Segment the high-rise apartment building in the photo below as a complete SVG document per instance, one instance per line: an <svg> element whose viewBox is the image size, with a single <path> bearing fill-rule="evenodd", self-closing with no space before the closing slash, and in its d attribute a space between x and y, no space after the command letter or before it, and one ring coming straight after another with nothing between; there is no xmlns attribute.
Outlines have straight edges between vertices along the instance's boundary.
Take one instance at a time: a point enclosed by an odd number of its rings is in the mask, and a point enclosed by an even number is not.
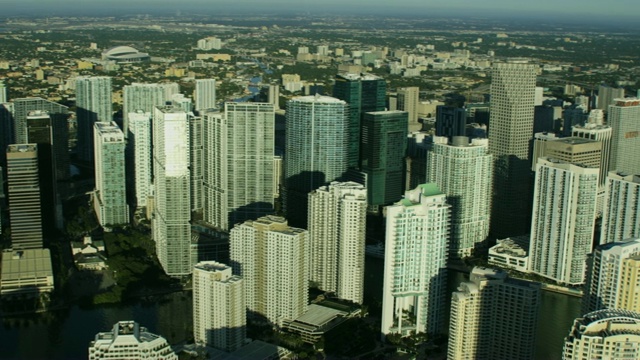
<svg viewBox="0 0 640 360"><path fill-rule="evenodd" d="M362 115L367 112L382 111L385 109L386 95L386 81L380 77L368 74L345 73L336 75L333 91L333 96L341 100L346 101L349 107L349 152L348 163L350 168L355 168L359 167Z"/></svg>
<svg viewBox="0 0 640 360"><path fill-rule="evenodd" d="M127 158L128 178L127 188L132 194L132 202L135 207L147 207L147 198L151 195L152 187L152 154L151 131L152 126L151 113L140 110L128 115L129 120L128 129L129 135L127 141L128 154Z"/></svg>
<svg viewBox="0 0 640 360"><path fill-rule="evenodd" d="M168 106L154 108L153 133L153 164L155 204L152 222L152 231L160 264L168 275L181 276L191 274L192 268L190 252L191 234L190 217L191 213L190 196L191 192L190 171L189 123L186 112L180 108Z"/></svg>
<svg viewBox="0 0 640 360"><path fill-rule="evenodd" d="M284 320L292 320L303 314L307 310L308 302L308 255L307 248L309 241L307 230L289 227L285 218L269 215L253 221L249 220L241 224L237 224L230 232L230 256L234 273L242 276L245 286L245 293L247 308L254 315L263 316L274 325L282 326Z"/></svg>
<svg viewBox="0 0 640 360"><path fill-rule="evenodd" d="M630 238L640 238L640 175L628 175L615 172L609 172L607 179L607 183L602 220L600 239L600 244L604 244L621 241Z"/></svg>
<svg viewBox="0 0 640 360"><path fill-rule="evenodd" d="M363 114L361 141L361 171L366 174L367 197L370 205L389 205L401 199L404 188L404 159L406 154L407 138L407 112L394 110L395 111L385 111L367 112Z"/></svg>
<svg viewBox="0 0 640 360"><path fill-rule="evenodd" d="M241 277L233 274L230 266L213 261L205 261L196 264L193 271L193 310L194 338L196 344L213 347L228 352L232 352L243 346L246 336L246 307L244 293L243 281Z"/></svg>
<svg viewBox="0 0 640 360"><path fill-rule="evenodd" d="M46 112L51 118L53 123L62 122L65 126L69 112L67 107L54 102L37 97L30 97L28 98L22 98L14 99L9 105L9 110L10 114L13 119L13 131L14 129L13 140L16 143L28 143L28 131L27 116L34 111Z"/></svg>
<svg viewBox="0 0 640 360"><path fill-rule="evenodd" d="M348 104L344 101L329 97L316 95L295 98L287 102L286 123L285 187L283 203L289 221L295 226L306 227L307 197L309 192L341 178L348 168L349 117Z"/></svg>
<svg viewBox="0 0 640 360"><path fill-rule="evenodd" d="M43 247L42 215L41 204L41 192L38 162L38 149L36 144L13 144L8 146L6 151L7 161L7 178L8 200L11 230L11 241L13 249L39 249Z"/></svg>
<svg viewBox="0 0 640 360"><path fill-rule="evenodd" d="M275 174L274 167L274 159L275 115L273 105L265 103L225 103L225 114L209 112L204 114L204 147L205 221L214 226L223 229L228 229L247 220L253 220L272 213L274 209L274 197L273 186Z"/></svg>
<svg viewBox="0 0 640 360"><path fill-rule="evenodd" d="M123 127L125 134L125 138L128 138L129 120L130 113L135 113L139 110L153 114L154 107L165 105L166 102L171 100L172 96L179 93L179 87L177 83L131 83L133 84L123 86Z"/></svg>
<svg viewBox="0 0 640 360"><path fill-rule="evenodd" d="M598 246L589 258L587 269L586 283L582 300L583 313L604 309L621 309L640 312L640 289L637 285L640 280L640 238L635 237L621 241Z"/></svg>
<svg viewBox="0 0 640 360"><path fill-rule="evenodd" d="M446 267L450 224L450 209L445 196L435 184L422 184L415 189L407 191L404 199L394 205L387 207L387 220L385 240L385 255L381 334L386 335L390 334L429 333L439 333L444 331L447 275Z"/></svg>
<svg viewBox="0 0 640 360"><path fill-rule="evenodd" d="M494 176L491 232L498 237L505 237L525 234L529 231L530 197L530 177L528 151L533 128L535 86L537 69L535 65L519 63L495 63L492 70L489 141L489 151L494 157Z"/></svg>
<svg viewBox="0 0 640 360"><path fill-rule="evenodd" d="M408 127L409 131L415 131L420 129L421 125L418 121L418 116L419 94L420 89L417 87L406 87L402 88L399 88L397 92L397 110L400 110L408 112Z"/></svg>
<svg viewBox="0 0 640 360"><path fill-rule="evenodd" d="M280 108L279 102L280 100L280 85L278 84L269 84L267 90L267 101L268 103L273 105L275 110L279 110Z"/></svg>
<svg viewBox="0 0 640 360"><path fill-rule="evenodd" d="M216 79L198 79L195 83L195 110L199 112L209 109L217 108L216 99Z"/></svg>
<svg viewBox="0 0 640 360"><path fill-rule="evenodd" d="M565 339L562 357L563 360L621 359L635 359L640 358L640 313L617 309L607 309L589 313L575 320L569 334Z"/></svg>
<svg viewBox="0 0 640 360"><path fill-rule="evenodd" d="M448 349L447 358L452 360L497 359L530 359L534 358L536 328L540 302L540 285L529 282L508 278L505 272L486 268L476 267L471 272L469 281L461 283L457 292L453 293L451 302Z"/></svg>
<svg viewBox="0 0 640 360"><path fill-rule="evenodd" d="M578 285L584 283L586 257L591 251L596 214L596 200L599 169L561 162L548 158L539 158L536 171L529 255L530 271L558 282L571 285Z"/></svg>
<svg viewBox="0 0 640 360"><path fill-rule="evenodd" d="M624 88L613 88L603 84L598 87L597 108L606 111L608 111L609 106L614 104L616 99L620 98L624 98L625 96Z"/></svg>
<svg viewBox="0 0 640 360"><path fill-rule="evenodd" d="M76 88L77 142L77 154L79 159L86 162L90 162L94 160L93 151L94 151L93 136L94 123L99 121L102 122L112 122L112 85L110 77L100 76L102 77L80 77L76 78Z"/></svg>
<svg viewBox="0 0 640 360"><path fill-rule="evenodd" d="M129 222L129 210L126 199L125 153L125 144L124 135L115 122L95 122L94 127L95 182L96 186L93 198L94 208L99 222L104 228L112 225L125 224Z"/></svg>
<svg viewBox="0 0 640 360"><path fill-rule="evenodd" d="M630 98L626 99L615 99L615 103L609 106L608 117L608 124L612 127L613 135L612 133L611 156L609 170L623 172L627 174L640 174L640 99L636 98Z"/></svg>
<svg viewBox="0 0 640 360"><path fill-rule="evenodd" d="M352 182L334 182L327 186L323 186L309 194L309 204L308 217L309 235L311 240L309 252L310 280L316 283L319 289L330 292L335 292L338 297L359 304L363 302L365 240L366 225L367 191L363 185Z"/></svg>
<svg viewBox="0 0 640 360"><path fill-rule="evenodd" d="M8 89L3 81L0 81L0 103L6 103L8 100Z"/></svg>
<svg viewBox="0 0 640 360"><path fill-rule="evenodd" d="M426 181L436 184L446 195L451 208L451 228L449 248L450 256L458 258L470 256L473 250L486 240L489 233L491 201L492 168L493 164L492 157L488 152L488 139L474 139L470 141L466 136L455 136L450 144L447 137L434 136L433 148L428 154Z"/></svg>
<svg viewBox="0 0 640 360"><path fill-rule="evenodd" d="M120 321L114 325L112 331L98 333L90 344L88 350L90 360L96 360L108 358L115 359L149 359L178 360L177 356L171 348L170 344L161 336L151 333L144 327L133 321Z"/></svg>

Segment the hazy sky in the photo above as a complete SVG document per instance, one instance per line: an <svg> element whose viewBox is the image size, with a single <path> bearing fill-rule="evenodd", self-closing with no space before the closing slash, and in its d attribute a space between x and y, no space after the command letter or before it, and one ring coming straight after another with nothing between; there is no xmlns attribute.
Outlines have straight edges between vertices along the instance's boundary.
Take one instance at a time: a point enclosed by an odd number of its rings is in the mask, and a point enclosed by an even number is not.
<svg viewBox="0 0 640 360"><path fill-rule="evenodd" d="M243 11L251 10L275 13L288 11L331 12L389 13L408 13L417 16L425 16L456 12L462 15L501 16L514 14L523 16L547 14L570 17L608 18L619 17L627 20L640 19L640 0L483 0L271 0L112 0L0 0L1 16L5 14L10 16L17 13L51 14L59 15L67 11L89 13L94 11L102 13L115 12L124 13L129 10L138 13L147 9L151 12L166 11L180 11L187 13L196 10L206 14L214 14L221 11L230 12L236 9Z"/></svg>

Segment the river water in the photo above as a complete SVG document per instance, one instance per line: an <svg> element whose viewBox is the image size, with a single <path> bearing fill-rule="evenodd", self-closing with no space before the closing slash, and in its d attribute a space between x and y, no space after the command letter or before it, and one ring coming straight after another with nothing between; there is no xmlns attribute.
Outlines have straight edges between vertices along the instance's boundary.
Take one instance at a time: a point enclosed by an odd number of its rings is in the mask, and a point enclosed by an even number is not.
<svg viewBox="0 0 640 360"><path fill-rule="evenodd" d="M154 333L161 334L173 344L185 341L192 332L192 300L188 294L175 293L163 297L151 304L138 304L131 306L102 307L90 309L73 308L37 316L24 316L17 319L4 319L0 328L0 358L5 359L88 359L88 346L98 332L110 331L116 322L126 320L135 320Z"/></svg>
<svg viewBox="0 0 640 360"><path fill-rule="evenodd" d="M44 315L26 316L15 319L4 319L0 328L0 359L86 359L88 354L87 347L97 332L109 331L116 322L124 320L135 320L152 332L162 335L174 344L184 341L192 334L192 301L189 294L176 293L158 298L152 302L126 306L100 307L89 309L82 309L77 307ZM580 298L543 291L537 338L536 359L560 359L563 341L575 317L579 316L580 306ZM383 260L367 257L366 262L365 296L372 314L381 304ZM454 291L461 281L465 281L465 274L451 271L449 278L448 290Z"/></svg>

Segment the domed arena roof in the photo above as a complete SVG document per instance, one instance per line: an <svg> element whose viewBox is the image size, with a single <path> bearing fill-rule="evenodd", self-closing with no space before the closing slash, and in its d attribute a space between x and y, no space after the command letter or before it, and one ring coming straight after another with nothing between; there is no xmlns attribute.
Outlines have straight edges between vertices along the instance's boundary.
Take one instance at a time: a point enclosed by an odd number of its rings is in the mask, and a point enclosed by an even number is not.
<svg viewBox="0 0 640 360"><path fill-rule="evenodd" d="M114 60L120 63L125 62L136 62L145 61L150 59L150 57L147 53L143 53L132 47L128 46L117 46L106 50L102 52L102 56L103 60Z"/></svg>

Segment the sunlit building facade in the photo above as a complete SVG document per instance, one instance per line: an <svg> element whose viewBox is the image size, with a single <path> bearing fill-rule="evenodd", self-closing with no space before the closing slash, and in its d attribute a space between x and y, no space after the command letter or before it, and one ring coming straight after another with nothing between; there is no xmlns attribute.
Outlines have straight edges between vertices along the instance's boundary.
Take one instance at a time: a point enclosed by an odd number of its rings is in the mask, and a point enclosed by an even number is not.
<svg viewBox="0 0 640 360"><path fill-rule="evenodd" d="M446 295L448 246L450 223L450 206L446 201L446 197L435 184L423 184L412 190L406 192L405 198L396 204L387 207L387 220L385 242L385 256L381 331L382 335L395 334L407 335L412 332L419 333L439 333L444 331Z"/></svg>

